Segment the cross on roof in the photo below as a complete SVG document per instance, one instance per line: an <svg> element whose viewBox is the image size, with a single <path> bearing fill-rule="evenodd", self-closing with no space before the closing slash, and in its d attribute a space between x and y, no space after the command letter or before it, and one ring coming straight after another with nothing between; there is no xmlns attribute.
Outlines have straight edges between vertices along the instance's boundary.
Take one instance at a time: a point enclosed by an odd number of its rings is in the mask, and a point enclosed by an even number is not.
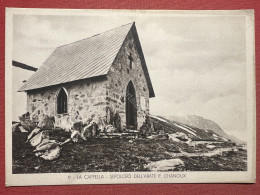
<svg viewBox="0 0 260 195"><path fill-rule="evenodd" d="M130 62L130 69L132 69L132 64L133 58L130 52L130 56L129 54L128 58Z"/></svg>

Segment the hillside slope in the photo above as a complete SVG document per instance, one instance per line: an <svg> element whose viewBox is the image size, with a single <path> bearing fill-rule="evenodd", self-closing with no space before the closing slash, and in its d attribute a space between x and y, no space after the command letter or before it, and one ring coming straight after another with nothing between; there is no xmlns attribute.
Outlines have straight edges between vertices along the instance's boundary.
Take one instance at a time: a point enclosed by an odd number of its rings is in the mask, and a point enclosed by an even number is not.
<svg viewBox="0 0 260 195"><path fill-rule="evenodd" d="M170 120L160 116L154 116L150 115L152 123L153 122L155 129L161 129L165 131L166 133L170 134L178 132L180 132L184 133L190 138L194 141L218 141L222 142L231 141L226 137L221 135L211 130L206 129L202 129L195 127L190 126L182 123Z"/></svg>
<svg viewBox="0 0 260 195"><path fill-rule="evenodd" d="M210 130L221 136L231 140L238 143L242 143L244 142L240 140L235 137L228 134L215 122L211 120L203 118L204 117L193 115L188 115L186 116L164 116L164 118L168 119L168 120L182 123L189 126L194 127L205 130Z"/></svg>

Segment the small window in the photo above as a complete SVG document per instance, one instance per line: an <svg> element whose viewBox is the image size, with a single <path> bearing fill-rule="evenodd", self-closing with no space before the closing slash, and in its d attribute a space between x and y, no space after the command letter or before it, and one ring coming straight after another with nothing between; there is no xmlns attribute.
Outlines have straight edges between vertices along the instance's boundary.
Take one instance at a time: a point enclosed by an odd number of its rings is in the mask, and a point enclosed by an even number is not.
<svg viewBox="0 0 260 195"><path fill-rule="evenodd" d="M62 88L59 93L57 99L57 112L58 114L67 113L67 95L64 89Z"/></svg>

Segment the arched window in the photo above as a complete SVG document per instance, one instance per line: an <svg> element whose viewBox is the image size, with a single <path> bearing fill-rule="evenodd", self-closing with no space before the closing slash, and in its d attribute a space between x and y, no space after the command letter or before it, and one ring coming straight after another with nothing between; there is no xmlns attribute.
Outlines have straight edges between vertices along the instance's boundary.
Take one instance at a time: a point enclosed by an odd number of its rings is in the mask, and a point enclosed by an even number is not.
<svg viewBox="0 0 260 195"><path fill-rule="evenodd" d="M57 114L67 113L67 95L64 89L62 87L57 97Z"/></svg>

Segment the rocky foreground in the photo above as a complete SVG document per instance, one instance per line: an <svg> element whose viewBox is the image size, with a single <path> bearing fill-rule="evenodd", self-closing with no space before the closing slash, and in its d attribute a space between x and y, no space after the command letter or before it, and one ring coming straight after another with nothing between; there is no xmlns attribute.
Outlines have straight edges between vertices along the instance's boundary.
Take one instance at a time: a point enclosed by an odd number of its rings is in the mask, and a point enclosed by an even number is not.
<svg viewBox="0 0 260 195"><path fill-rule="evenodd" d="M118 132L113 125L106 125L103 132L98 131L97 124L93 121L85 125L78 123L74 124L70 131L54 128L54 124L48 116L38 124L32 124L29 119L13 125L13 173L42 173L51 172L55 173L62 172L103 172L108 171L112 172L125 171L246 171L247 167L247 153L245 145L237 144L218 135L212 132L195 130L190 127L179 124L173 124L159 118L154 117L141 131L134 131L127 130L123 132ZM152 123L153 131L148 131ZM175 126L172 129L170 125ZM201 138L208 138L206 140Z"/></svg>

